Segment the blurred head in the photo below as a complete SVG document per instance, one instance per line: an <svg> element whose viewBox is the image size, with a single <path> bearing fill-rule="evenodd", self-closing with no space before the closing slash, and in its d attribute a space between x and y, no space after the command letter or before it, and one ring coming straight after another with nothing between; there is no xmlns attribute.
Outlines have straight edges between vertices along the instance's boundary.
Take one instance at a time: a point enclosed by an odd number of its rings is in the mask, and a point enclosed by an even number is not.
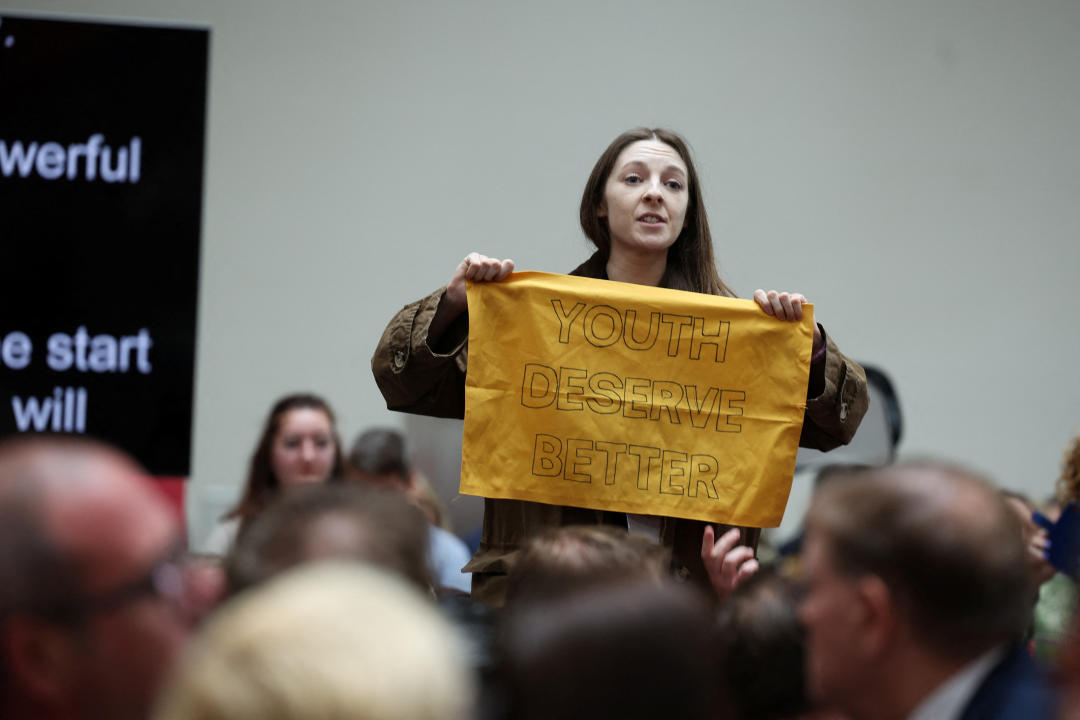
<svg viewBox="0 0 1080 720"><path fill-rule="evenodd" d="M524 545L507 578L506 603L512 605L523 602L554 598L589 586L636 578L661 584L665 579L670 558L666 550L642 538L628 535L625 530L606 526L567 526L551 529L529 539Z"/></svg>
<svg viewBox="0 0 1080 720"><path fill-rule="evenodd" d="M322 398L309 394L297 394L284 397L275 404L265 422L261 436L251 459L245 488L239 503L227 513L226 517L248 518L256 514L285 489L339 479L344 468L333 412Z"/></svg>
<svg viewBox="0 0 1080 720"><path fill-rule="evenodd" d="M636 242L656 243L662 240L667 248L667 268L661 283L665 287L730 296L734 295L720 279L717 273L708 221L699 180L686 142L674 132L659 128L638 128L623 133L612 141L593 167L582 196L579 215L583 231L605 260L610 257L613 242L635 242L635 224L646 207L638 204L627 219L625 206L636 191L646 187L628 176L637 172L641 180L658 181L652 191L663 195L661 200L650 200L650 208L659 203L674 204L674 213L662 212L669 221L654 229L638 227ZM672 168L667 174L645 174L659 155L667 155L654 169ZM672 182L683 185L677 191ZM644 163L641 168L633 163Z"/></svg>
<svg viewBox="0 0 1080 720"><path fill-rule="evenodd" d="M805 690L804 667L805 646L804 633L797 616L798 596L794 582L770 570L762 570L740 585L720 609L718 623L722 662L732 699L740 717L758 720L778 720L803 716L810 709Z"/></svg>
<svg viewBox="0 0 1080 720"><path fill-rule="evenodd" d="M864 473L874 467L870 465L855 463L832 463L820 467L817 472L814 479L814 488L817 489L827 483L840 478L857 476Z"/></svg>
<svg viewBox="0 0 1080 720"><path fill-rule="evenodd" d="M422 512L430 525L440 527L444 529L451 530L450 524L443 504L425 476L417 470L413 470L410 474L408 487L406 491L406 498Z"/></svg>
<svg viewBox="0 0 1080 720"><path fill-rule="evenodd" d="M410 468L406 458L404 437L399 431L385 428L373 428L362 433L355 440L350 450L348 459L351 473L356 479L366 483L399 489L407 489L410 483Z"/></svg>
<svg viewBox="0 0 1080 720"><path fill-rule="evenodd" d="M609 717L624 720L653 720L657 718L706 719L720 716L721 686L711 616L700 594L682 585L632 577L510 607L501 633L504 707L499 708L509 720L554 720Z"/></svg>
<svg viewBox="0 0 1080 720"><path fill-rule="evenodd" d="M353 560L381 567L404 578L421 591L427 591L431 585L427 563L428 537L424 516L399 493L383 489L341 484L314 487L282 497L253 520L226 560L226 572L229 591L232 595L258 585L290 568L315 561L332 559Z"/></svg>
<svg viewBox="0 0 1080 720"><path fill-rule="evenodd" d="M1076 607L1074 611L1071 631L1065 640L1059 660L1059 667L1058 674L1060 681L1061 698L1059 706L1062 712L1060 720L1080 720L1080 607Z"/></svg>
<svg viewBox="0 0 1080 720"><path fill-rule="evenodd" d="M184 544L172 509L132 460L112 449L89 441L69 438L23 437L0 444L0 714L4 717L79 717L144 718L163 678L186 641L189 631L187 578L180 562Z"/></svg>
<svg viewBox="0 0 1080 720"><path fill-rule="evenodd" d="M407 458L404 436L398 431L386 428L372 428L360 434L354 442L348 456L348 474L350 479L365 484L404 492L408 501L421 510L430 524L440 527L445 527L443 506L427 479L417 470L412 468Z"/></svg>
<svg viewBox="0 0 1080 720"><path fill-rule="evenodd" d="M808 515L804 559L808 590L798 613L807 630L808 682L811 695L854 713L861 705L885 702L874 693L897 672L912 671L889 664L916 654L929 666L959 666L997 645L1019 639L1029 617L1031 600L1020 524L996 491L980 478L957 468L929 464L887 467L861 476L830 481L816 494Z"/></svg>
<svg viewBox="0 0 1080 720"><path fill-rule="evenodd" d="M356 565L318 564L297 568L231 601L218 612L192 647L156 715L157 720L257 718L261 720L359 720L385 718L404 720L463 720L471 716L474 690L459 641L433 604L404 582L378 569Z"/></svg>

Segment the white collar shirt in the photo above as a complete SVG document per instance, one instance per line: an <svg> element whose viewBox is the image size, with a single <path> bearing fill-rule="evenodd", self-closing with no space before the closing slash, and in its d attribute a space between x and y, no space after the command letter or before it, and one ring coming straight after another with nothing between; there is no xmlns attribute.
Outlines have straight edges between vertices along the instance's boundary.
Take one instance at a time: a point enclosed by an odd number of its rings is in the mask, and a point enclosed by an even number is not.
<svg viewBox="0 0 1080 720"><path fill-rule="evenodd" d="M913 712L908 716L908 720L957 720L985 678L1004 655L1004 649L999 646L988 651L964 666L936 688L917 705Z"/></svg>

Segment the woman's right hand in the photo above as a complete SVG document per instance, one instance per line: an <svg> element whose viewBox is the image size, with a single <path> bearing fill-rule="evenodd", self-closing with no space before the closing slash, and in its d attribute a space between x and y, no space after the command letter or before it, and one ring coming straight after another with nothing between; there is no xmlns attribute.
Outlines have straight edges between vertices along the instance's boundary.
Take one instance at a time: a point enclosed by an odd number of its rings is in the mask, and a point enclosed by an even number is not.
<svg viewBox="0 0 1080 720"><path fill-rule="evenodd" d="M505 279L514 269L514 261L509 259L502 260L486 256L473 252L464 258L454 272L444 294L444 303L448 304L447 311L461 313L467 308L466 281L481 282L493 282Z"/></svg>
<svg viewBox="0 0 1080 720"><path fill-rule="evenodd" d="M715 536L715 530L711 524L706 524L703 534L701 556L711 583L720 601L726 601L739 585L757 572L760 566L754 557L755 551L751 547L737 545L741 533L738 528L732 528L717 540Z"/></svg>

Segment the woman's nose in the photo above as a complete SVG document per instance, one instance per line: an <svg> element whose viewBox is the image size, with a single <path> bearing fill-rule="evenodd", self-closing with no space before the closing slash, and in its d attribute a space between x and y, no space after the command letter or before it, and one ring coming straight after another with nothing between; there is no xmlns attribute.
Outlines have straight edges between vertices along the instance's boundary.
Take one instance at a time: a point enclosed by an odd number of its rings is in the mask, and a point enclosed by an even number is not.
<svg viewBox="0 0 1080 720"><path fill-rule="evenodd" d="M304 461L308 461L312 460L315 456L315 448L313 443L304 442L301 447L301 456Z"/></svg>
<svg viewBox="0 0 1080 720"><path fill-rule="evenodd" d="M644 198L649 200L662 201L663 196L661 190L660 183L654 181L646 183L645 188Z"/></svg>

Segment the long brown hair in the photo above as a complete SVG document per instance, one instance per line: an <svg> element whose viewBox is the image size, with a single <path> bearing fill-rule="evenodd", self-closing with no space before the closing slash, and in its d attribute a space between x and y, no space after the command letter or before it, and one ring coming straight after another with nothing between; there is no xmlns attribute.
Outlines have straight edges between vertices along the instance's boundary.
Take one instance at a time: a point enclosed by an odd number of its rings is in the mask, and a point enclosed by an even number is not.
<svg viewBox="0 0 1080 720"><path fill-rule="evenodd" d="M1070 440L1065 449L1060 476L1057 485L1057 499L1064 504L1073 501L1080 502L1080 432Z"/></svg>
<svg viewBox="0 0 1080 720"><path fill-rule="evenodd" d="M689 200L686 216L686 225L668 252L666 270L660 284L664 287L732 297L736 294L721 280L717 272L707 214L704 206L701 186L687 143L675 132L660 128L642 128L626 131L613 140L593 167L582 196L580 211L580 223L585 234L597 247L605 264L610 254L611 240L607 221L597 215L604 198L606 184L620 152L632 143L643 140L657 140L670 146L676 151L687 166Z"/></svg>
<svg viewBox="0 0 1080 720"><path fill-rule="evenodd" d="M275 403L266 420L258 443L250 461L244 492L237 504L224 515L223 519L240 518L242 526L269 504L280 493L281 484L273 470L271 460L273 443L285 414L294 409L314 409L325 413L330 420L335 448L335 458L329 481L336 482L341 479L344 465L340 439L337 432L335 416L328 404L321 397L311 394L302 393L284 396Z"/></svg>

